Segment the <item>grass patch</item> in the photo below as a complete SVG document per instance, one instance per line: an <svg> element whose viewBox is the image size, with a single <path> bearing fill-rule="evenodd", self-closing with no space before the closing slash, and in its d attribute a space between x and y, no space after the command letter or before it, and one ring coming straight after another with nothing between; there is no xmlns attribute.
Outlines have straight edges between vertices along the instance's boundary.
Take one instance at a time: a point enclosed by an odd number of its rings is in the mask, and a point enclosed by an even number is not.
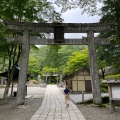
<svg viewBox="0 0 120 120"><path fill-rule="evenodd" d="M93 99L88 99L90 100L85 100L87 101L76 103L79 104L92 104L93 103Z"/></svg>
<svg viewBox="0 0 120 120"><path fill-rule="evenodd" d="M93 104L93 99L90 99L84 102L77 103L78 105L85 104L83 105L88 105L96 107L101 107L101 108L110 106L109 105L109 97L107 96L104 97L102 97L102 104L97 105ZM120 107L120 101L114 101L114 106L116 106Z"/></svg>
<svg viewBox="0 0 120 120"><path fill-rule="evenodd" d="M101 104L99 105L97 106L99 107L106 107L107 104Z"/></svg>
<svg viewBox="0 0 120 120"><path fill-rule="evenodd" d="M90 99L86 101L78 103L78 105L85 104L86 105L90 105L100 107L107 107L109 103L109 97L107 96L103 97L102 98L102 104L98 105L93 105L93 99Z"/></svg>

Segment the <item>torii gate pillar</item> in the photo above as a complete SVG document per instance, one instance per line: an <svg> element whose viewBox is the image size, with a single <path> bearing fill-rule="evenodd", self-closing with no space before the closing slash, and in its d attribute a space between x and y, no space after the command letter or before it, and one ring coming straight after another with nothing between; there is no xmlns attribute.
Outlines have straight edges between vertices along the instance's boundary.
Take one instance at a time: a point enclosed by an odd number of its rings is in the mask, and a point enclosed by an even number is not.
<svg viewBox="0 0 120 120"><path fill-rule="evenodd" d="M90 67L90 73L92 78L91 83L92 81L92 85L93 99L93 103L96 104L100 104L102 101L100 89L100 84L99 80L98 69L96 55L95 43L94 38L94 32L92 31L90 31L87 33L88 37L88 45L89 53Z"/></svg>
<svg viewBox="0 0 120 120"><path fill-rule="evenodd" d="M24 104L25 100L25 96L26 86L27 77L28 67L28 61L29 57L30 45L29 44L30 34L29 30L25 30L23 33L22 46L22 51L20 65L19 79L18 82L17 97L16 101L17 105L20 105Z"/></svg>

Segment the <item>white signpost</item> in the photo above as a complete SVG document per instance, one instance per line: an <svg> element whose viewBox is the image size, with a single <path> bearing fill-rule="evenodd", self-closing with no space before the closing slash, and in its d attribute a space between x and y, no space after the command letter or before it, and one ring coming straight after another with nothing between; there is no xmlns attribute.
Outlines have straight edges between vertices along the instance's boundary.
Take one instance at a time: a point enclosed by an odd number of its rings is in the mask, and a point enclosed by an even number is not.
<svg viewBox="0 0 120 120"><path fill-rule="evenodd" d="M115 109L114 103L115 105L114 101L120 101L120 80L116 79L112 80L103 80L102 83L107 83L108 85L109 99L110 105L110 109L111 113L116 110Z"/></svg>
<svg viewBox="0 0 120 120"><path fill-rule="evenodd" d="M112 86L112 98L119 98L120 100L120 86Z"/></svg>

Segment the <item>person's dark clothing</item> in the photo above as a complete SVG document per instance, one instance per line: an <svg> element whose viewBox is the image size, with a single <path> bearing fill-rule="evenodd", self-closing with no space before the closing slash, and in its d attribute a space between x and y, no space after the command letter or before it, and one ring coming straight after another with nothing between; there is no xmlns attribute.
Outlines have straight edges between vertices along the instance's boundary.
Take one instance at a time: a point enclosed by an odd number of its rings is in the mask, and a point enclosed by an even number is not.
<svg viewBox="0 0 120 120"><path fill-rule="evenodd" d="M65 88L64 93L67 94L70 92L68 88Z"/></svg>

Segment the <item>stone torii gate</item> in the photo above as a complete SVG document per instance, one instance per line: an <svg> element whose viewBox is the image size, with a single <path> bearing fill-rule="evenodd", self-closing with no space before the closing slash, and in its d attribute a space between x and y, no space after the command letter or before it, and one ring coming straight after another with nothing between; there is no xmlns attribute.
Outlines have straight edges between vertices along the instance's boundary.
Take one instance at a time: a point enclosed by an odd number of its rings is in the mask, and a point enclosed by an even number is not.
<svg viewBox="0 0 120 120"><path fill-rule="evenodd" d="M54 45L58 44L65 45L88 45L89 54L90 64L90 71L92 78L92 84L93 100L94 104L101 104L102 101L101 96L99 79L97 62L96 59L96 52L95 45L103 45L108 44L110 43L108 39L104 38L100 38L94 37L94 33L98 33L105 30L109 28L110 27L105 25L107 24L95 23L38 23L18 22L13 22L7 21L5 20L4 22L9 30L13 31L14 32L23 32L23 36L20 36L17 38L14 39L22 43L22 50L20 66L21 69L20 70L18 83L17 100L17 105L19 105L24 104L25 100L25 89L26 81L28 66L28 60L29 56L30 44L41 45ZM64 33L87 33L87 37L86 38L78 39L64 39ZM54 33L54 39L44 39L36 37L32 37L30 34L31 32L42 33Z"/></svg>

